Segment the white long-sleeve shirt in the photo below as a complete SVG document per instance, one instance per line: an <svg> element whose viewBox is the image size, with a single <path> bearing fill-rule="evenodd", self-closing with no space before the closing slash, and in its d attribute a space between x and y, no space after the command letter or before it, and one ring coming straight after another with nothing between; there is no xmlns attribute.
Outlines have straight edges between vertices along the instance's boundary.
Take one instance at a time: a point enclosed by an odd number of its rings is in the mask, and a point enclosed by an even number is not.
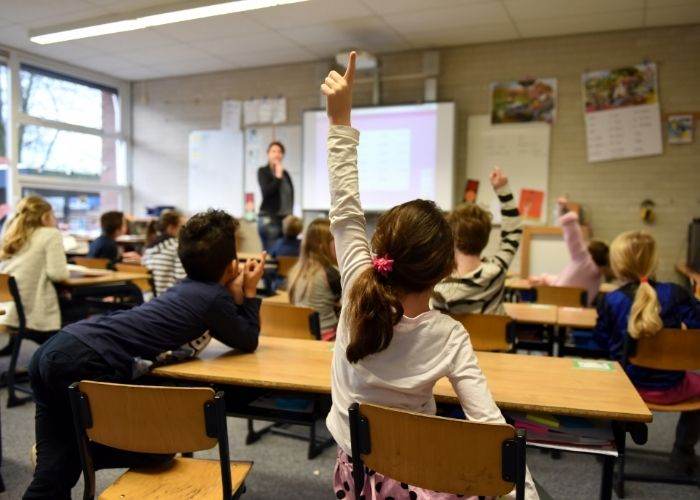
<svg viewBox="0 0 700 500"><path fill-rule="evenodd" d="M338 326L332 366L332 406L326 421L329 429L337 443L347 454L351 455L348 409L353 402L373 403L433 415L436 410L433 389L436 382L443 377L449 377L468 420L481 422L504 423L503 416L493 400L466 331L461 324L438 311L429 311L412 318L404 316L395 327L392 341L386 349L366 357L353 365L346 359L346 350L350 336L346 317L348 292L357 276L372 263L365 229L366 221L360 204L357 161L358 130L345 126L331 126L328 139L328 159L331 199L330 219L341 275L343 307ZM528 472L526 480L526 498L537 500L538 496ZM465 453L474 453L478 450L465 450Z"/></svg>
<svg viewBox="0 0 700 500"><path fill-rule="evenodd" d="M25 314L28 329L39 331L55 331L61 328L61 316L57 294L54 283L69 278L69 273L61 234L56 228L40 227L35 230L21 250L0 264L1 272L12 275L17 283ZM14 303L6 303L6 316L0 316L0 322L14 327L18 327L18 317Z"/></svg>

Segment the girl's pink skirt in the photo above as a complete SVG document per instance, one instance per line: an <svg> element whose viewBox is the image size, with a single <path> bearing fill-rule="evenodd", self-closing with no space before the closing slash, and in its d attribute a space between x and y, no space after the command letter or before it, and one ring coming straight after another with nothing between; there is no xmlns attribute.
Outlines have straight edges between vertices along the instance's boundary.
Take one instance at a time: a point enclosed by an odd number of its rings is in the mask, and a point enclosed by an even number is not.
<svg viewBox="0 0 700 500"><path fill-rule="evenodd" d="M365 500L452 500L461 499L478 500L477 496L471 497L437 492L416 487L402 483L371 470L365 467L364 484L361 494ZM354 482L352 477L353 465L347 454L338 447L337 458L334 474L334 492L337 499L347 498L349 500L355 500Z"/></svg>

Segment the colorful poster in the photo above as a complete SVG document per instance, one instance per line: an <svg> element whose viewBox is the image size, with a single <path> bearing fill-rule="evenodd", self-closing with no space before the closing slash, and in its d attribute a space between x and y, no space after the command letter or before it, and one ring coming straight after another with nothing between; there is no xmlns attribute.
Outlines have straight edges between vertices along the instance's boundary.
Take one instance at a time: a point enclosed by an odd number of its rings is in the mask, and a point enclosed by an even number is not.
<svg viewBox="0 0 700 500"><path fill-rule="evenodd" d="M472 179L468 179L466 183L462 201L466 203L475 203L477 199L478 190L479 186L479 181Z"/></svg>
<svg viewBox="0 0 700 500"><path fill-rule="evenodd" d="M532 79L517 81L491 83L491 124L535 122L539 121L551 123L555 120L556 114L557 84L556 79Z"/></svg>
<svg viewBox="0 0 700 500"><path fill-rule="evenodd" d="M658 98L657 69L655 63L645 63L639 65L610 70L588 72L582 75L582 81L587 138L588 162L594 162L662 154L661 119Z"/></svg>
<svg viewBox="0 0 700 500"><path fill-rule="evenodd" d="M668 144L689 144L693 142L693 115L669 115L667 124L668 140Z"/></svg>
<svg viewBox="0 0 700 500"><path fill-rule="evenodd" d="M522 189L520 193L519 205L519 209L521 216L524 220L539 220L542 215L542 211L544 198L544 193L543 191L528 189Z"/></svg>

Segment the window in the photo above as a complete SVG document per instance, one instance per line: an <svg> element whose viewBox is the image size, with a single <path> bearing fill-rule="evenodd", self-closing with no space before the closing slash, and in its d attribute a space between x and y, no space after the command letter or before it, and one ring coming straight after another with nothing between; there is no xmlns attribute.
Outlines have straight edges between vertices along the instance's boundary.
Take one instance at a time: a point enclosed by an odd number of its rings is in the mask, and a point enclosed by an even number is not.
<svg viewBox="0 0 700 500"><path fill-rule="evenodd" d="M9 102L8 98L9 94L8 90L9 82L9 72L6 64L0 61L0 217L4 217L4 214L8 209L6 205L7 201L7 170L9 162L8 158L9 154L8 151L9 147L8 132Z"/></svg>
<svg viewBox="0 0 700 500"><path fill-rule="evenodd" d="M48 201L51 205L61 230L76 235L98 235L100 230L100 216L102 212L112 210L123 210L122 197L119 191L111 190L93 191L61 190L37 188L22 188L22 196L39 195Z"/></svg>
<svg viewBox="0 0 700 500"><path fill-rule="evenodd" d="M116 89L66 76L32 66L22 65L20 71L21 105L19 136L20 145L18 163L18 170L21 175L49 176L105 183L124 184L126 163L125 144L120 135L119 95Z"/></svg>

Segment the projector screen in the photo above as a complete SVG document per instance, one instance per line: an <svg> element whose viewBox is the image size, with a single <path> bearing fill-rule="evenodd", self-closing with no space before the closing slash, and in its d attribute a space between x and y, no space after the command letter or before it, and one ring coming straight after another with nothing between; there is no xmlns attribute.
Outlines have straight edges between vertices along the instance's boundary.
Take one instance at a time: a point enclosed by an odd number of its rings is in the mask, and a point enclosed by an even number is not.
<svg viewBox="0 0 700 500"><path fill-rule="evenodd" d="M451 209L453 204L454 140L455 103L429 103L427 104L358 108L352 110L352 125L360 131L360 143L358 151L359 182L363 208L367 211L383 211L403 202L418 198L434 200L443 210ZM324 211L330 208L327 165L327 147L328 121L325 111L304 111L303 118L302 209Z"/></svg>

